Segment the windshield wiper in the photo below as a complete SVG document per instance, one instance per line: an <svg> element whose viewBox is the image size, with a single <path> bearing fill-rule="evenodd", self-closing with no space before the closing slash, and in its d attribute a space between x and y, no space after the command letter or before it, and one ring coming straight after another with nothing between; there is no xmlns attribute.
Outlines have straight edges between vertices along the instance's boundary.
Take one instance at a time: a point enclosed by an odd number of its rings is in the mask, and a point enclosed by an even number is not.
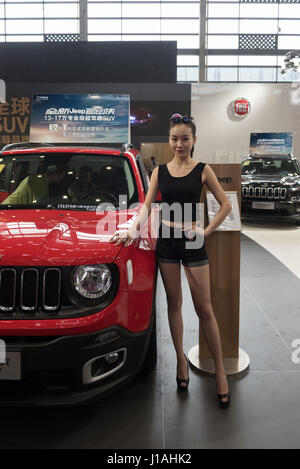
<svg viewBox="0 0 300 469"><path fill-rule="evenodd" d="M32 209L45 209L48 207L44 204L1 204L0 207L0 211L3 210L12 210L10 209L17 210L22 210L27 209L25 210Z"/></svg>

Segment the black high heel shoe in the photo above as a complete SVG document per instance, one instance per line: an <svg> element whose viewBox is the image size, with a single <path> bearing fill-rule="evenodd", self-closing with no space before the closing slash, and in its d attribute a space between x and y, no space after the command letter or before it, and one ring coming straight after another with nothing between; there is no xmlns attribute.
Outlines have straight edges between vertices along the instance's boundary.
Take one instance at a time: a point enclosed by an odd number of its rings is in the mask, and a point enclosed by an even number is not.
<svg viewBox="0 0 300 469"><path fill-rule="evenodd" d="M227 408L231 405L230 404L231 395L229 391L227 393L221 394L217 393L217 398L219 402L220 407L223 408ZM226 401L222 400L224 399L227 398L227 400Z"/></svg>
<svg viewBox="0 0 300 469"><path fill-rule="evenodd" d="M218 397L219 404L221 408L228 408L230 406L230 402L231 396L230 392L223 394L217 394L217 399ZM227 400L225 401L221 400L225 398L227 398Z"/></svg>
<svg viewBox="0 0 300 469"><path fill-rule="evenodd" d="M188 360L186 356L187 355L184 355L186 359L187 363L188 374L188 378L186 379L182 379L178 378L178 375L176 378L177 385L177 389L179 392L183 392L187 390L189 383L189 373ZM187 384L184 386L182 386L182 384Z"/></svg>

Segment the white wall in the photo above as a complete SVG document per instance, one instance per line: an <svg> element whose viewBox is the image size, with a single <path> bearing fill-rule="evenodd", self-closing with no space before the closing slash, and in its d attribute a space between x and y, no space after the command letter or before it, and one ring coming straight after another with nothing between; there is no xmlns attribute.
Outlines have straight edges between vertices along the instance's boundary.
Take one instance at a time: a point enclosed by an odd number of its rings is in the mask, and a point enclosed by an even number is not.
<svg viewBox="0 0 300 469"><path fill-rule="evenodd" d="M192 84L191 115L196 119L198 141L195 148L194 159L209 163L239 163L249 152L250 134L256 132L293 132L293 153L300 162L300 83L259 84L239 83L206 83L204 84ZM232 101L239 97L247 98L251 104L251 113L242 120L232 120L228 110Z"/></svg>

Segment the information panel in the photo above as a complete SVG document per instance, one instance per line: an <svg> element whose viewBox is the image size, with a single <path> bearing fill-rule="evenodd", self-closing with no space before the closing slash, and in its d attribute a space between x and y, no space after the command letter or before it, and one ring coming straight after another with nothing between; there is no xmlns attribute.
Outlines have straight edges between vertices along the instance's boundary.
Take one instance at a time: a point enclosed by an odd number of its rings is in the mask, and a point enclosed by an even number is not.
<svg viewBox="0 0 300 469"><path fill-rule="evenodd" d="M31 113L30 134L30 141L35 142L64 143L121 143L130 142L130 95L98 94L43 95L42 94L33 96Z"/></svg>
<svg viewBox="0 0 300 469"><path fill-rule="evenodd" d="M241 231L241 223L240 214L237 196L237 191L225 191L226 195L228 198L232 206L232 210L231 211L222 223L222 224L217 227L216 231ZM206 192L207 204L207 208L209 223L211 222L220 210L220 205L215 198L213 194L209 191Z"/></svg>
<svg viewBox="0 0 300 469"><path fill-rule="evenodd" d="M274 153L292 153L292 146L293 132L281 132L279 133L251 133L250 138L250 152L259 154Z"/></svg>

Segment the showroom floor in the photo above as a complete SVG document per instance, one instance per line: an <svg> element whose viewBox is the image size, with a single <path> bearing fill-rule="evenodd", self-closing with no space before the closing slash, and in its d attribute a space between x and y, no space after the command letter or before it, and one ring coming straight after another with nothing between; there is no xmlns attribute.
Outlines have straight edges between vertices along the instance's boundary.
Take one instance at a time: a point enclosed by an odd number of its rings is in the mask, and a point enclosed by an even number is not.
<svg viewBox="0 0 300 469"><path fill-rule="evenodd" d="M146 378L139 378L126 388L102 400L99 404L86 407L62 409L1 409L0 448L98 448L113 449L238 448L300 448L299 431L300 409L299 403L300 365L292 362L293 341L300 338L300 280L273 255L250 238L242 234L241 261L240 329L240 347L250 356L250 369L243 377L231 376L229 382L232 395L231 408L224 410L219 408L216 401L214 380L190 368L190 385L187 394L177 394L175 380L176 362L167 322L165 294L159 277L157 297L158 363L155 372ZM185 333L184 341L186 353L197 343L198 325L192 306L186 281L183 276ZM298 229L298 244L293 248L300 249L300 229Z"/></svg>

